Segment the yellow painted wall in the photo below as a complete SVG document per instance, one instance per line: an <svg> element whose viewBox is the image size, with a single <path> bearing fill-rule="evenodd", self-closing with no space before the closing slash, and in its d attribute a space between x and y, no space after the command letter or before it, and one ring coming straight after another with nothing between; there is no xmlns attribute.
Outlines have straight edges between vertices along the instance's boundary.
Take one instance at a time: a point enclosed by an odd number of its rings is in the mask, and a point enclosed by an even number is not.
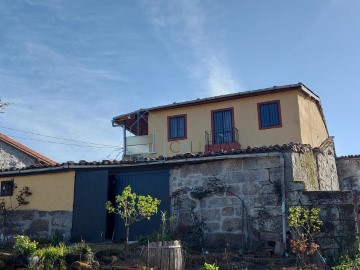
<svg viewBox="0 0 360 270"><path fill-rule="evenodd" d="M52 173L11 177L1 177L0 181L6 181L14 179L14 182L17 186L11 199L12 205L17 206L16 196L21 189L25 186L28 186L33 194L27 198L31 202L27 205L21 206L20 210L58 211L59 210L73 211L74 186L75 178L75 171L70 172ZM10 197L0 197L0 199L5 199L8 206L10 202Z"/></svg>
<svg viewBox="0 0 360 270"><path fill-rule="evenodd" d="M310 97L301 92L298 92L298 99L300 116L301 130L301 134L302 142L305 143L310 144L314 147L318 146L329 136L324 122L322 118L321 114L315 100L310 98Z"/></svg>
<svg viewBox="0 0 360 270"><path fill-rule="evenodd" d="M234 108L235 127L239 130L239 141L242 148L267 145L282 144L292 142L301 142L300 119L298 105L298 91L286 91L288 92L276 93L239 99L195 106L171 109L162 111L152 112L149 117L149 134L156 132L155 156L164 155L164 134L165 136L165 142L166 156L189 152L203 152L205 149L205 131L211 131L211 110L222 109L232 107ZM282 127L269 129L259 130L257 103L269 101L280 100L282 119ZM168 142L167 135L167 117L180 114L187 114L187 139L174 142ZM163 128L158 122L162 122Z"/></svg>

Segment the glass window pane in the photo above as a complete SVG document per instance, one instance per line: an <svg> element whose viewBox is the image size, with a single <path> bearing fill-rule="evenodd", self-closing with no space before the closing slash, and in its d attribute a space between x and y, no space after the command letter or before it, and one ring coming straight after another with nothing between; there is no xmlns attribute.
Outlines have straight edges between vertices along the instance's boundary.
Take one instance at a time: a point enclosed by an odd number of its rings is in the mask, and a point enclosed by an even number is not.
<svg viewBox="0 0 360 270"><path fill-rule="evenodd" d="M170 139L183 138L185 137L185 116L180 116L176 117L171 117L169 123L169 133Z"/></svg>

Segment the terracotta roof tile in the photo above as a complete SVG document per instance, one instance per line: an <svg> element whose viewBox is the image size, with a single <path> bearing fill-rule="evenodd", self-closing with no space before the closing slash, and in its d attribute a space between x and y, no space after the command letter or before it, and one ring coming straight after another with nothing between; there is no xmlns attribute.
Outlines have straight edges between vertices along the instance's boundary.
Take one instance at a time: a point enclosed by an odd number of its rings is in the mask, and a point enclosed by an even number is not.
<svg viewBox="0 0 360 270"><path fill-rule="evenodd" d="M251 154L259 153L280 152L286 152L303 153L313 151L313 149L310 144L292 143L287 144L257 147L248 147L244 149L232 149L227 151L211 152L207 152L191 153L181 154L170 157L165 158L161 156L154 158L146 158L139 160L117 160L89 161L81 160L77 163L73 161L69 161L59 164L58 163L52 164L39 164L20 169L22 172L23 171L33 169L38 169L59 167L70 166L86 166L117 165L136 164L140 165L144 164L155 163L161 161L180 160L186 160L190 161L197 158L209 158L209 160L214 157L224 156L228 155ZM3 169L1 172L15 171L20 170L16 168L9 168L7 169Z"/></svg>
<svg viewBox="0 0 360 270"><path fill-rule="evenodd" d="M360 158L360 155L345 155L347 156L342 156L336 158L338 159L345 159L356 158Z"/></svg>
<svg viewBox="0 0 360 270"><path fill-rule="evenodd" d="M2 141L7 144L12 146L13 147L26 154L31 156L36 159L41 163L46 164L53 165L53 166L57 164L58 163L45 156L39 153L20 143L1 133L0 134L0 141Z"/></svg>

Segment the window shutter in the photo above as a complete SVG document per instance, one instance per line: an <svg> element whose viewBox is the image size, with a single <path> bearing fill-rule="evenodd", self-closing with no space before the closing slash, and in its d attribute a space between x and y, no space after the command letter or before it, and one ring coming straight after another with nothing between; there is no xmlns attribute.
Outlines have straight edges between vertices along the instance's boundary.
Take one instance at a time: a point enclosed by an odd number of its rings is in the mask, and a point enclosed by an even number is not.
<svg viewBox="0 0 360 270"><path fill-rule="evenodd" d="M270 102L272 103L261 104L259 105L260 123L260 127L263 128L271 127L275 127L280 125L280 121L279 104L278 102Z"/></svg>

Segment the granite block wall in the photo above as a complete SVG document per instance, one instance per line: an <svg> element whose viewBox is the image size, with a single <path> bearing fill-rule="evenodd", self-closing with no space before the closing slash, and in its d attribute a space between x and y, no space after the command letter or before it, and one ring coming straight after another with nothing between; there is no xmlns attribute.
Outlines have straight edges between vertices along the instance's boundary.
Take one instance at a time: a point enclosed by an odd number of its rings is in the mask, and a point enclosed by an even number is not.
<svg viewBox="0 0 360 270"><path fill-rule="evenodd" d="M25 234L29 236L34 239L47 240L51 240L53 236L57 233L61 234L65 240L69 240L71 236L72 220L72 212L68 211L54 211L50 212L46 211L26 210L17 210L8 213L7 223L11 225L7 227L5 233L7 237L11 240L12 236L20 234ZM1 229L0 236L0 242L5 240L5 236ZM3 216L1 216L0 219L3 220Z"/></svg>
<svg viewBox="0 0 360 270"><path fill-rule="evenodd" d="M360 191L360 157L344 157L336 159L336 162L338 174L339 179L340 189L346 191Z"/></svg>
<svg viewBox="0 0 360 270"><path fill-rule="evenodd" d="M19 168L30 166L36 164L36 160L33 158L3 142L0 142L0 170L3 169L12 168L10 167Z"/></svg>
<svg viewBox="0 0 360 270"><path fill-rule="evenodd" d="M320 233L316 237L318 245L320 245L322 254L326 257L334 256L342 253L355 251L356 245L356 237L357 233L356 214L353 195L351 192L333 191L316 191L314 192L302 191L298 200L291 201L289 198L288 205L301 205L306 208L311 208L315 207L320 208L320 217L323 222Z"/></svg>
<svg viewBox="0 0 360 270"><path fill-rule="evenodd" d="M333 168L336 160L332 153L322 151L314 152L311 148L309 151L297 152L280 152L244 155L240 155L229 159L178 166L170 171L170 195L174 195L172 213L177 219L177 225L192 225L192 214L204 221L208 228L207 239L209 243L228 244L242 248L245 244L249 247L255 243L263 243L269 241L282 241L283 233L282 210L282 187L285 187L286 210L291 206L300 205L307 207L320 207L322 217L325 222L321 245L323 245L326 255L336 253L355 237L355 229L354 207L351 201L351 194L339 191L338 177L331 178L337 170ZM327 156L331 156L328 162L321 160ZM349 229L344 233L342 232L345 227Z"/></svg>
<svg viewBox="0 0 360 270"><path fill-rule="evenodd" d="M192 221L191 216L192 212L205 222L209 230L207 239L218 244L225 241L238 246L245 239L247 243L270 240L281 240L281 178L286 175L293 180L292 160L291 153L265 153L240 156L235 159L209 162L191 165L185 165L177 167L170 172L170 194L180 193L181 206L174 202L173 214L177 217L178 223L190 225ZM289 181L288 188L303 190L304 184ZM206 191L213 191L201 198L197 195L206 193ZM213 190L213 186L224 187L224 189Z"/></svg>

